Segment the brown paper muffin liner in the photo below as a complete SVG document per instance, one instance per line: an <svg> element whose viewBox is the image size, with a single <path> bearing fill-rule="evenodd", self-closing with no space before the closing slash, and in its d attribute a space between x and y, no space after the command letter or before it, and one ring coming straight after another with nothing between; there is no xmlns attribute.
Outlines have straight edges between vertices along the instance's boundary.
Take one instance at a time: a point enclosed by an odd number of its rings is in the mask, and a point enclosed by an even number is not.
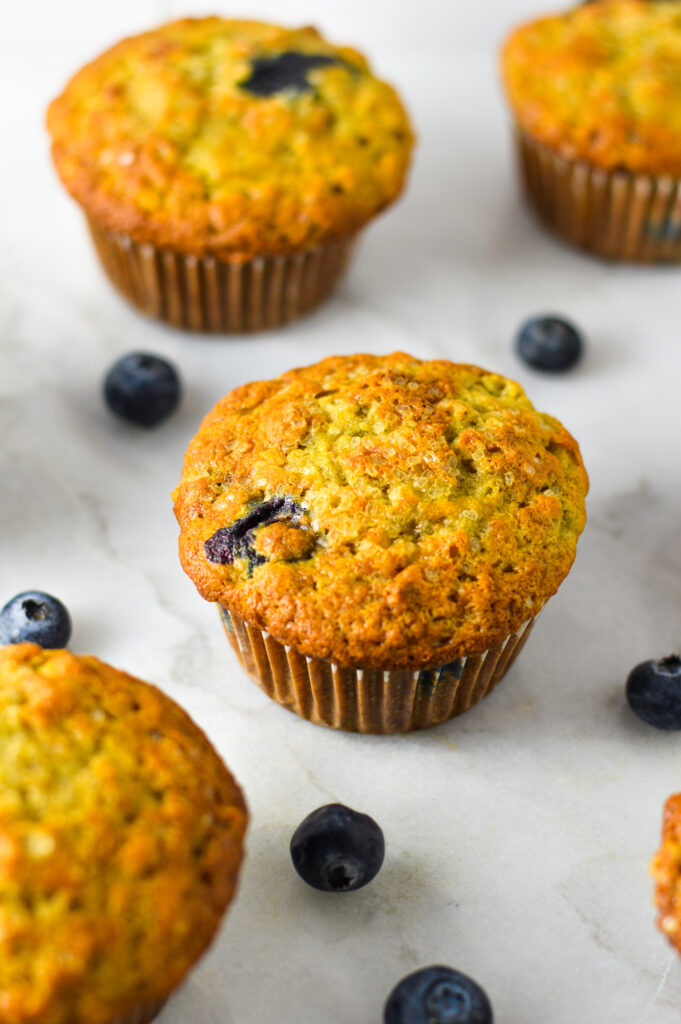
<svg viewBox="0 0 681 1024"><path fill-rule="evenodd" d="M569 160L517 128L516 137L520 171L527 199L544 224L563 239L571 244L608 259L647 263L656 262L675 262L681 260L681 179L670 176L657 176L620 170L607 171L584 160Z"/></svg>
<svg viewBox="0 0 681 1024"><path fill-rule="evenodd" d="M472 657L463 657L435 669L419 670L381 670L343 667L328 661L306 656L279 642L266 632L249 624L219 605L223 624L229 640L242 666L256 683L275 701L308 721L333 728L363 733L384 734L408 732L433 726L461 714L482 700L501 680L521 650L536 620L529 620L501 644Z"/></svg>
<svg viewBox="0 0 681 1024"><path fill-rule="evenodd" d="M109 1024L148 1024L158 1016L168 1000L164 999L139 1005L135 1010L116 1018L109 1022Z"/></svg>
<svg viewBox="0 0 681 1024"><path fill-rule="evenodd" d="M202 258L135 242L129 236L103 229L91 218L86 219L104 271L120 293L143 313L179 328L212 333L240 333L275 328L295 320L322 302L330 293L345 271L356 239L354 235L288 255L258 256L244 262L226 261L212 257Z"/></svg>

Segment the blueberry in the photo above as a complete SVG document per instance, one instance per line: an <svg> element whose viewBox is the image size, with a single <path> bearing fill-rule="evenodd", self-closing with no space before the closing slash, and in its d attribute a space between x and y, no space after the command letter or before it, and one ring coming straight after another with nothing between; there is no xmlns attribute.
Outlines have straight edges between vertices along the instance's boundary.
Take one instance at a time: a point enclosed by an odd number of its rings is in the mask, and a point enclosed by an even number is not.
<svg viewBox="0 0 681 1024"><path fill-rule="evenodd" d="M137 425L148 427L156 426L170 415L178 405L181 394L181 386L177 371L168 361L155 355L141 352L134 352L126 355L113 364L106 376L104 384L104 393L107 404L114 413L124 419Z"/></svg>
<svg viewBox="0 0 681 1024"><path fill-rule="evenodd" d="M460 659L456 659L435 669L423 670L419 671L417 678L417 685L422 688L428 697L432 698L437 694L440 684L452 682L452 676L454 680L460 680L462 676L464 667L464 662Z"/></svg>
<svg viewBox="0 0 681 1024"><path fill-rule="evenodd" d="M523 324L516 337L515 347L522 360L535 369L550 372L561 372L571 368L580 360L583 350L582 336L575 326L568 321L556 316L541 316L530 319Z"/></svg>
<svg viewBox="0 0 681 1024"><path fill-rule="evenodd" d="M655 242L664 243L678 243L681 239L681 224L671 217L667 217L663 222L650 222L646 225L645 230L648 237Z"/></svg>
<svg viewBox="0 0 681 1024"><path fill-rule="evenodd" d="M208 560L216 564L232 564L239 557L247 560L250 573L257 566L263 564L267 561L265 557L257 552L254 547L254 532L257 527L283 520L289 520L292 525L297 526L305 512L295 500L289 497L277 497L261 503L230 526L217 530L204 544L204 551Z"/></svg>
<svg viewBox="0 0 681 1024"><path fill-rule="evenodd" d="M340 63L340 59L327 55L315 55L305 54L295 51L286 51L272 57L254 59L250 76L240 83L240 87L257 96L269 96L285 90L300 92L312 89L307 77L308 72L315 68Z"/></svg>
<svg viewBox="0 0 681 1024"><path fill-rule="evenodd" d="M47 648L61 648L66 646L71 636L72 625L69 613L61 601L49 594L38 591L26 591L15 596L0 610L0 643L11 643L32 642Z"/></svg>
<svg viewBox="0 0 681 1024"><path fill-rule="evenodd" d="M659 729L671 731L681 729L681 658L675 654L659 660L650 660L637 665L629 674L626 684L626 696L630 706L636 715L647 723Z"/></svg>
<svg viewBox="0 0 681 1024"><path fill-rule="evenodd" d="M493 1024L493 1012L486 994L474 980L459 972L444 966L431 966L417 971L404 978L391 992L384 1009L384 1024Z"/></svg>
<svg viewBox="0 0 681 1024"><path fill-rule="evenodd" d="M319 808L307 816L295 831L290 844L290 851L294 866L302 879L314 888L329 892L345 892L357 890L372 880L381 868L386 850L382 830L372 818L340 804L329 804Z"/></svg>

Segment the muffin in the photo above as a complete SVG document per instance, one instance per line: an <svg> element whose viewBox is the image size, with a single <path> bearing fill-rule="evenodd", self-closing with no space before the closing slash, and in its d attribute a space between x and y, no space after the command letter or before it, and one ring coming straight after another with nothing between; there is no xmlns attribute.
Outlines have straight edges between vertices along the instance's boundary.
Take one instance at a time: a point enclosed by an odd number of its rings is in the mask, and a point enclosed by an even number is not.
<svg viewBox="0 0 681 1024"><path fill-rule="evenodd" d="M288 29L263 23L211 17L176 21L119 43L76 74L49 108L47 119L54 161L62 182L83 209L105 271L120 291L142 311L180 327L209 331L242 331L279 326L312 308L326 297L342 274L360 229L398 197L405 183L413 139L408 117L396 91L373 75L365 58L353 48L332 46L314 28Z"/></svg>
<svg viewBox="0 0 681 1024"><path fill-rule="evenodd" d="M668 799L665 805L663 819L662 844L651 865L651 872L655 881L655 901L659 911L658 926L672 944L681 954L681 794L676 794Z"/></svg>
<svg viewBox="0 0 681 1024"><path fill-rule="evenodd" d="M231 642L244 667L271 697L312 722L360 732L391 733L429 726L467 710L494 687L517 655L542 607L568 573L585 519L587 479L576 442L556 420L535 410L518 384L473 366L417 359L397 352L389 356L332 357L310 367L235 389L207 416L188 449L181 481L174 494L182 565L204 598L218 603Z"/></svg>
<svg viewBox="0 0 681 1024"><path fill-rule="evenodd" d="M142 1024L152 1020L210 942L233 895L241 859L247 813L239 788L202 732L176 704L157 689L92 658L28 644L0 647L0 1019L6 1024Z"/></svg>
<svg viewBox="0 0 681 1024"><path fill-rule="evenodd" d="M527 197L543 222L565 240L606 258L637 261L679 261L681 255L681 13L676 0L600 0L523 25L510 36L503 51L503 78L515 121L519 163Z"/></svg>

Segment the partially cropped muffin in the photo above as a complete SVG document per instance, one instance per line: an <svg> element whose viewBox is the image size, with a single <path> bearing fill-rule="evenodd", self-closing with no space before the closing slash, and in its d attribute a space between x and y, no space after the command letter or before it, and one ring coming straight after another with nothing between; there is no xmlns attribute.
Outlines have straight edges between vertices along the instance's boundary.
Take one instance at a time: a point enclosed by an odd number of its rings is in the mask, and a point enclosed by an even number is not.
<svg viewBox="0 0 681 1024"><path fill-rule="evenodd" d="M502 61L504 82L516 125L521 170L528 199L543 221L564 239L608 258L648 261L681 259L681 13L677 0L600 0L572 7L564 13L541 18L518 28L505 43Z"/></svg>
<svg viewBox="0 0 681 1024"><path fill-rule="evenodd" d="M64 650L45 650L30 643L0 648L0 1018L4 1024L144 1024L152 1020L210 942L233 895L241 859L247 813L239 788L202 732L176 704L157 689L90 657L76 656Z"/></svg>
<svg viewBox="0 0 681 1024"><path fill-rule="evenodd" d="M213 18L179 20L119 43L76 74L47 112L54 161L64 185L85 211L105 269L119 289L142 310L181 326L209 330L242 330L279 325L310 308L326 296L343 270L358 232L401 193L406 179L413 139L407 114L396 92L373 74L365 58L353 48L332 46L314 28L286 29L264 23Z"/></svg>
<svg viewBox="0 0 681 1024"><path fill-rule="evenodd" d="M662 844L651 865L651 869L655 882L655 901L659 911L658 926L672 944L681 954L681 793L668 798L664 809L662 835Z"/></svg>
<svg viewBox="0 0 681 1024"><path fill-rule="evenodd" d="M204 598L220 604L226 628L244 665L269 694L307 719L342 728L378 732L404 731L445 720L478 702L500 679L526 637L533 620L569 571L584 522L587 479L576 442L556 420L535 410L518 384L473 366L396 355L339 357L234 390L208 415L189 448L175 500L182 564Z"/></svg>

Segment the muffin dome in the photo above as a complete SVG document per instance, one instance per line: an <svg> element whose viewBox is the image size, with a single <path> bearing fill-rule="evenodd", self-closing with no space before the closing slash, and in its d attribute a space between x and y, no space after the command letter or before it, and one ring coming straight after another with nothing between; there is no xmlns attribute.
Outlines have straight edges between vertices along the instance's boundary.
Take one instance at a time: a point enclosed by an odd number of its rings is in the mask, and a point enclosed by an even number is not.
<svg viewBox="0 0 681 1024"><path fill-rule="evenodd" d="M503 73L510 102L519 126L536 141L543 142L569 159L582 159L607 170L623 168L634 172L681 175L681 10L676 0L601 0L574 7L563 14L543 18L518 28L507 42L503 56Z"/></svg>
<svg viewBox="0 0 681 1024"><path fill-rule="evenodd" d="M181 482L175 493L175 509L181 527L180 552L183 565L205 599L215 601L307 656L374 668L427 668L495 646L538 612L569 571L583 524L587 479L576 442L554 418L536 411L518 384L476 367L395 355L335 357L271 380L249 384L233 391L207 416L188 450Z"/></svg>
<svg viewBox="0 0 681 1024"><path fill-rule="evenodd" d="M312 28L289 30L257 22L211 18L180 20L119 43L76 74L47 112L54 159L64 185L100 226L130 235L134 240L193 254L247 259L254 254L283 253L353 233L400 194L406 176L412 140L408 118L393 88L373 76L365 59L353 49L332 47Z"/></svg>
<svg viewBox="0 0 681 1024"><path fill-rule="evenodd" d="M92 658L21 644L0 649L0 1017L5 1024L109 1024L163 998L175 987L208 944L233 893L241 858L247 814L240 790L202 732L178 706L158 690Z"/></svg>

